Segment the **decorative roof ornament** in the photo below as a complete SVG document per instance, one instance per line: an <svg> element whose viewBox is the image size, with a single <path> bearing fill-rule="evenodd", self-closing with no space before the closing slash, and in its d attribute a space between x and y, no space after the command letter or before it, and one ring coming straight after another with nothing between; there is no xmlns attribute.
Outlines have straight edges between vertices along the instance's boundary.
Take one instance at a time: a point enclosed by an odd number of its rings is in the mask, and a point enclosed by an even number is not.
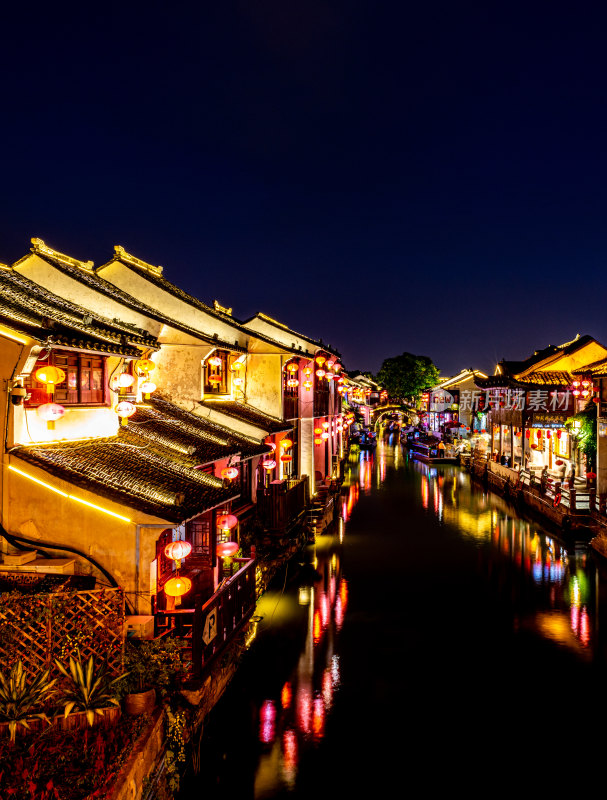
<svg viewBox="0 0 607 800"><path fill-rule="evenodd" d="M229 316L232 316L232 308L227 308L223 306L216 300L214 300L214 310L221 313L225 314Z"/></svg>
<svg viewBox="0 0 607 800"><path fill-rule="evenodd" d="M30 242L33 243L32 252L50 256L59 261L69 266L77 267L88 272L93 272L94 264L93 260L82 261L54 250L46 245L42 239L33 237Z"/></svg>
<svg viewBox="0 0 607 800"><path fill-rule="evenodd" d="M139 267L157 275L162 275L163 271L163 267L150 264L130 254L121 246L118 245L114 247L115 257L124 263Z"/></svg>

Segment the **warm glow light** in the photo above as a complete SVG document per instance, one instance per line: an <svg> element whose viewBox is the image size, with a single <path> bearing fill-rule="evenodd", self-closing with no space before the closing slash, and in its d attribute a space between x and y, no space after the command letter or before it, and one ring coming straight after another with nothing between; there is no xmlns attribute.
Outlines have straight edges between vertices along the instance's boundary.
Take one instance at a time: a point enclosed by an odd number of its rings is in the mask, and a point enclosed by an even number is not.
<svg viewBox="0 0 607 800"><path fill-rule="evenodd" d="M238 468L233 467L224 468L221 472L221 477L228 480L233 480L238 476L239 472Z"/></svg>
<svg viewBox="0 0 607 800"><path fill-rule="evenodd" d="M173 597L180 597L188 593L192 586L191 580L186 577L179 576L169 579L164 586L164 591L166 595Z"/></svg>
<svg viewBox="0 0 607 800"><path fill-rule="evenodd" d="M116 405L115 410L117 414L121 419L121 425L126 425L128 418L132 416L136 411L136 406L132 403L128 401L122 401Z"/></svg>
<svg viewBox="0 0 607 800"><path fill-rule="evenodd" d="M216 522L217 522L217 526L223 530L229 530L235 527L238 523L238 519L235 515L229 514L223 514L218 516Z"/></svg>
<svg viewBox="0 0 607 800"><path fill-rule="evenodd" d="M144 372L146 373L152 371L156 366L155 362L150 359L141 359L136 362L136 367L140 372Z"/></svg>
<svg viewBox="0 0 607 800"><path fill-rule="evenodd" d="M287 438L283 438L280 443L283 448L287 449L291 448L293 443L292 440L291 440Z"/></svg>
<svg viewBox="0 0 607 800"><path fill-rule="evenodd" d="M320 356L316 357L316 362L321 368L323 364L324 364L326 360L324 356Z"/></svg>
<svg viewBox="0 0 607 800"><path fill-rule="evenodd" d="M157 387L156 384L150 381L146 381L141 384L141 390L147 400L151 393L155 391Z"/></svg>
<svg viewBox="0 0 607 800"><path fill-rule="evenodd" d="M11 465L9 465L8 469L37 484L65 498L69 499L126 522L130 523L131 520L121 515L78 497L73 495L70 495L26 473Z"/></svg>
<svg viewBox="0 0 607 800"><path fill-rule="evenodd" d="M238 552L239 546L237 542L230 541L228 542L222 542L217 544L217 553L218 557L225 558L233 556Z"/></svg>
<svg viewBox="0 0 607 800"><path fill-rule="evenodd" d="M288 454L284 454L280 456L280 458L281 462L286 463L287 463L292 461L292 455Z"/></svg>
<svg viewBox="0 0 607 800"><path fill-rule="evenodd" d="M36 370L35 377L38 381L46 385L46 390L49 395L53 395L54 391L55 385L62 383L65 380L66 376L65 372L61 369L51 365L47 365Z"/></svg>
<svg viewBox="0 0 607 800"><path fill-rule="evenodd" d="M317 369L316 372L316 376L320 378L324 377L325 375L325 371L322 369Z"/></svg>
<svg viewBox="0 0 607 800"><path fill-rule="evenodd" d="M292 362L286 366L286 368L289 372L293 373L298 371L298 364L293 362Z"/></svg>
<svg viewBox="0 0 607 800"><path fill-rule="evenodd" d="M272 460L268 460L263 462L262 463L262 467L267 470L269 471L275 468L276 466L276 461Z"/></svg>
<svg viewBox="0 0 607 800"><path fill-rule="evenodd" d="M118 377L118 382L119 386L123 388L127 388L131 386L134 382L134 376L126 372L122 372Z"/></svg>
<svg viewBox="0 0 607 800"><path fill-rule="evenodd" d="M192 552L192 547L190 543L185 541L180 540L178 541L172 542L166 545L164 552L167 558L176 561L180 561L188 556Z"/></svg>
<svg viewBox="0 0 607 800"><path fill-rule="evenodd" d="M220 367L222 364L222 359L216 356L214 357L209 358L208 363L210 365L216 367Z"/></svg>

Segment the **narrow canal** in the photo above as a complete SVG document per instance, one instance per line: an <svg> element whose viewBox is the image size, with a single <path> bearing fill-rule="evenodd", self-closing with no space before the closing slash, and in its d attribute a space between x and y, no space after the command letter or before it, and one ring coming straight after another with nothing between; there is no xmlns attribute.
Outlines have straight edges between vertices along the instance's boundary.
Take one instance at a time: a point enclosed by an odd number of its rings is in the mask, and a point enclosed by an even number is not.
<svg viewBox="0 0 607 800"><path fill-rule="evenodd" d="M237 675L204 729L199 776L189 776L180 798L249 798L367 796L452 791L475 795L580 791L602 763L606 680L604 641L601 635L605 589L594 555L583 542L563 542L536 523L519 517L512 506L472 482L465 470L449 465L433 467L411 459L399 444L388 441L348 462L339 523L284 572L258 604L258 633Z"/></svg>

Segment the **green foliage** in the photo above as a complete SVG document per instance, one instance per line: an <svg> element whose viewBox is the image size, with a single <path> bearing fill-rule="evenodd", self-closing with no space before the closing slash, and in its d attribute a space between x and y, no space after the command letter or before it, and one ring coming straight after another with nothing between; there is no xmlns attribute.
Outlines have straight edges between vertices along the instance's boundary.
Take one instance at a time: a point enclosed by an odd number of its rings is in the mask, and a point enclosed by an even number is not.
<svg viewBox="0 0 607 800"><path fill-rule="evenodd" d="M401 355L384 360L378 373L376 379L379 384L388 391L389 396L394 399L417 399L422 392L435 386L440 381L440 374L438 369L433 363L431 359L425 356L418 356L405 352Z"/></svg>
<svg viewBox="0 0 607 800"><path fill-rule="evenodd" d="M159 639L147 640L127 640L125 647L125 654L124 665L127 672L126 677L120 681L117 688L120 695L145 691L153 688L164 694L175 686L178 678L184 671L182 653L185 646L184 640L174 637L164 637Z"/></svg>
<svg viewBox="0 0 607 800"><path fill-rule="evenodd" d="M28 719L37 718L49 721L42 709L43 705L51 697L57 679L49 680L49 671L47 670L38 674L32 681L28 683L26 672L20 659L12 667L8 675L0 671L0 721L8 722L11 744L15 741L17 726L20 725L29 730Z"/></svg>
<svg viewBox="0 0 607 800"><path fill-rule="evenodd" d="M169 707L167 710L167 749L165 755L165 767L167 772L169 789L174 792L179 791L180 779L179 765L184 764L186 760L185 743L185 735L187 724L187 716L185 711L179 710L172 711Z"/></svg>
<svg viewBox="0 0 607 800"><path fill-rule="evenodd" d="M595 403L590 403L584 409L574 416L569 418L566 423L569 433L573 435L577 441L577 445L581 453L583 453L586 459L586 465L588 469L594 469L596 464L597 442L597 411ZM581 423L581 427L577 430L573 425L574 421Z"/></svg>
<svg viewBox="0 0 607 800"><path fill-rule="evenodd" d="M69 671L59 661L55 660L56 667L67 680L61 688L62 701L64 706L64 716L67 717L71 711L85 711L88 725L92 727L95 715L103 715L102 709L112 705L119 705L116 695L115 685L124 678L126 674L114 677L108 667L107 661L102 663L96 670L92 654L84 666L79 651L77 657L69 656Z"/></svg>

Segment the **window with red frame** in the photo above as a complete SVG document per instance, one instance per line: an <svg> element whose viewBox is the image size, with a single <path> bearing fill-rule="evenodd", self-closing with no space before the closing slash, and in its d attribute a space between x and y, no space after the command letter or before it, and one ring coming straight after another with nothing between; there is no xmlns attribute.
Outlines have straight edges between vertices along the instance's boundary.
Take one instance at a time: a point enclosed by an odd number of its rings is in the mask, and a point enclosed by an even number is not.
<svg viewBox="0 0 607 800"><path fill-rule="evenodd" d="M204 394L226 394L228 391L228 371L227 367L228 355L227 351L223 351L215 350L205 363L204 368ZM210 362L217 358L221 360L221 365L211 364Z"/></svg>
<svg viewBox="0 0 607 800"><path fill-rule="evenodd" d="M31 375L24 380L24 385L30 395L29 399L25 402L26 406L37 406L49 402L46 385L36 380L35 371L50 364L64 370L66 379L55 387L54 400L63 405L109 405L110 399L107 384L107 357L68 351L52 350L47 358L37 361Z"/></svg>

